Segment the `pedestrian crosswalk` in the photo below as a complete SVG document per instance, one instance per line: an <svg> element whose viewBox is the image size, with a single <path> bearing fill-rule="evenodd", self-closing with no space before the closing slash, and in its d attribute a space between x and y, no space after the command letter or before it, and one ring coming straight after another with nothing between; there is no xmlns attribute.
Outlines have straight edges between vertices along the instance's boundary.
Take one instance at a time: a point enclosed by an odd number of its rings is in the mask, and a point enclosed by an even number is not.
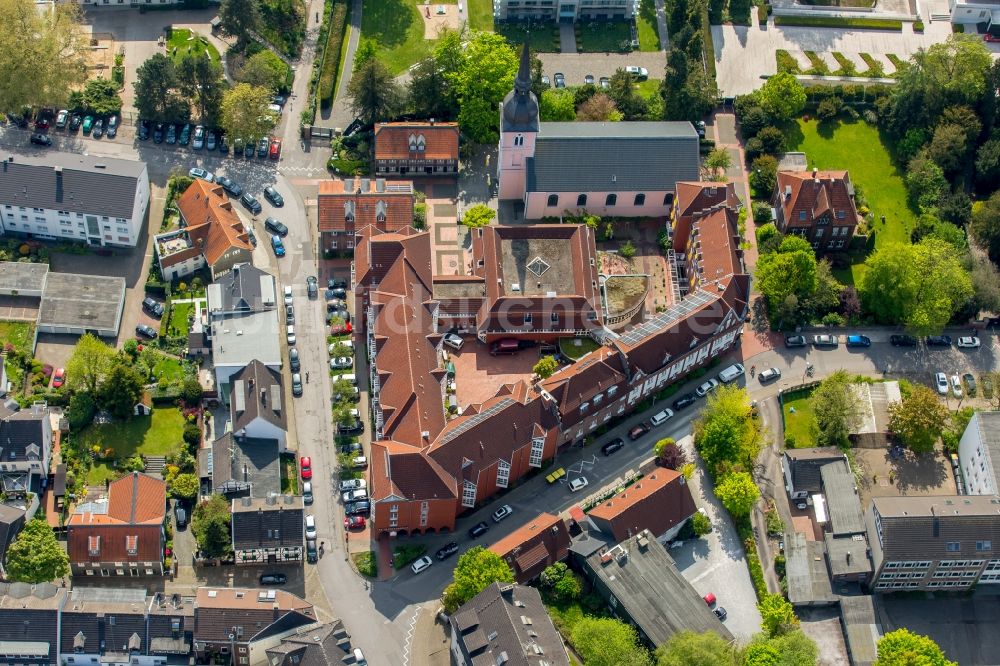
<svg viewBox="0 0 1000 666"><path fill-rule="evenodd" d="M309 167L279 165L278 171L284 175L315 176L325 175L327 171L325 167L307 166Z"/></svg>

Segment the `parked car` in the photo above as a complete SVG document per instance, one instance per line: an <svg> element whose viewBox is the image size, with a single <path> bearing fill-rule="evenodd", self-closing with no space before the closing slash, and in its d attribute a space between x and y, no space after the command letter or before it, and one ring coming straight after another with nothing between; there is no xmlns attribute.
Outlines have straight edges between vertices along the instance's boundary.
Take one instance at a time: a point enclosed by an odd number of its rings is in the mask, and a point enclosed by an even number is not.
<svg viewBox="0 0 1000 666"><path fill-rule="evenodd" d="M164 306L160 303L151 297L145 297L142 302L142 309L152 315L159 318L164 314Z"/></svg>
<svg viewBox="0 0 1000 666"><path fill-rule="evenodd" d="M569 488L571 492L577 492L588 486L589 482L585 476L579 476L572 479L569 483Z"/></svg>
<svg viewBox="0 0 1000 666"><path fill-rule="evenodd" d="M648 71L645 67L633 66L628 66L624 68L625 72L633 76L636 80L641 81L648 79Z"/></svg>
<svg viewBox="0 0 1000 666"><path fill-rule="evenodd" d="M957 398L962 398L963 396L962 386L960 377L956 374L951 376L950 384L953 396Z"/></svg>
<svg viewBox="0 0 1000 666"><path fill-rule="evenodd" d="M601 76L599 80L599 85L602 89L606 89L610 88L610 78L605 76Z"/></svg>
<svg viewBox="0 0 1000 666"><path fill-rule="evenodd" d="M270 144L269 151L269 155L270 159L275 160L279 159L281 151L281 147L282 143L280 139L273 139Z"/></svg>
<svg viewBox="0 0 1000 666"><path fill-rule="evenodd" d="M553 77L554 83L555 88L565 88L565 76L561 73L556 72Z"/></svg>
<svg viewBox="0 0 1000 666"><path fill-rule="evenodd" d="M211 151L215 150L217 146L217 141L216 134L214 130L209 130L206 135L205 144L206 150Z"/></svg>
<svg viewBox="0 0 1000 666"><path fill-rule="evenodd" d="M344 480L339 483L339 491L344 492L362 489L366 489L366 481L363 479L350 479L348 480Z"/></svg>
<svg viewBox="0 0 1000 666"><path fill-rule="evenodd" d="M240 197L243 192L242 187L230 178L222 176L218 176L214 181L222 187L231 197Z"/></svg>
<svg viewBox="0 0 1000 666"><path fill-rule="evenodd" d="M717 617L718 617L720 621L725 621L727 617L727 610L723 607L720 606L712 610Z"/></svg>
<svg viewBox="0 0 1000 666"><path fill-rule="evenodd" d="M364 469L368 467L368 462L366 456L357 456L352 459L352 467L355 469Z"/></svg>
<svg viewBox="0 0 1000 666"><path fill-rule="evenodd" d="M347 289L347 280L341 279L329 278L327 284L327 288L332 290L339 289Z"/></svg>
<svg viewBox="0 0 1000 666"><path fill-rule="evenodd" d="M342 493L341 498L344 504L348 504L350 503L368 499L368 494L366 489L362 488L363 489L350 490Z"/></svg>
<svg viewBox="0 0 1000 666"><path fill-rule="evenodd" d="M55 125L57 129L64 129L68 123L69 114L68 110L63 109L58 112Z"/></svg>
<svg viewBox="0 0 1000 666"><path fill-rule="evenodd" d="M838 347L838 340L836 336L827 334L822 334L813 336L813 345L817 347Z"/></svg>
<svg viewBox="0 0 1000 666"><path fill-rule="evenodd" d="M353 359L349 357L336 357L330 359L330 365L331 369L347 369L353 367Z"/></svg>
<svg viewBox="0 0 1000 666"><path fill-rule="evenodd" d="M301 367L301 364L298 350L295 348L291 348L289 351L289 361L290 369L295 372L299 371Z"/></svg>
<svg viewBox="0 0 1000 666"><path fill-rule="evenodd" d="M719 383L717 379L711 378L705 382L700 385L695 391L698 396L703 398L709 393L719 387Z"/></svg>
<svg viewBox="0 0 1000 666"><path fill-rule="evenodd" d="M296 337L293 325L287 325L286 328L286 340L288 345L293 347L296 343Z"/></svg>
<svg viewBox="0 0 1000 666"><path fill-rule="evenodd" d="M253 139L247 139L242 152L245 159L250 159L254 157L255 151L255 143Z"/></svg>
<svg viewBox="0 0 1000 666"><path fill-rule="evenodd" d="M631 428L629 432L629 436L630 440L635 441L642 437L644 434L648 433L650 429L648 425L642 424L638 424Z"/></svg>
<svg viewBox="0 0 1000 666"><path fill-rule="evenodd" d="M359 515L345 516L344 523L345 530L364 529L366 525L366 520L364 516Z"/></svg>
<svg viewBox="0 0 1000 666"><path fill-rule="evenodd" d="M894 334L890 336L890 342L892 346L898 346L915 347L917 344L917 338L909 335L901 334Z"/></svg>
<svg viewBox="0 0 1000 666"><path fill-rule="evenodd" d="M431 566L434 561L428 556L424 555L411 564L411 569L414 574L419 574Z"/></svg>
<svg viewBox="0 0 1000 666"><path fill-rule="evenodd" d="M672 404L673 409L679 411L693 404L697 401L697 395L693 393L688 393L675 400Z"/></svg>
<svg viewBox="0 0 1000 666"><path fill-rule="evenodd" d="M202 168L194 167L189 170L189 175L191 178L200 179L210 183L214 182L215 178L214 174Z"/></svg>
<svg viewBox="0 0 1000 666"><path fill-rule="evenodd" d="M258 214L262 211L262 207L258 200L248 193L244 193L240 198L241 204L254 215Z"/></svg>
<svg viewBox="0 0 1000 666"><path fill-rule="evenodd" d="M178 141L179 145L183 146L187 146L190 142L191 132L191 126L189 123L185 123L181 129L179 133Z"/></svg>
<svg viewBox="0 0 1000 666"><path fill-rule="evenodd" d="M789 348L804 347L808 344L805 336L799 335L790 335L785 337L785 346Z"/></svg>
<svg viewBox="0 0 1000 666"><path fill-rule="evenodd" d="M924 339L927 346L940 347L950 347L952 344L952 337L945 335L939 335L935 336L928 336Z"/></svg>
<svg viewBox="0 0 1000 666"><path fill-rule="evenodd" d="M238 157L242 155L244 151L244 139L237 137L233 144L234 156Z"/></svg>
<svg viewBox="0 0 1000 666"><path fill-rule="evenodd" d="M195 150L200 150L204 148L205 138L205 127L199 125L194 128L194 134L192 144L192 148Z"/></svg>
<svg viewBox="0 0 1000 666"><path fill-rule="evenodd" d="M949 386L947 377L944 372L939 372L935 374L935 382L938 393L942 395L947 395L949 390Z"/></svg>
<svg viewBox="0 0 1000 666"><path fill-rule="evenodd" d="M174 510L176 525L178 529L184 528L188 522L188 514L186 509L180 501L174 503Z"/></svg>
<svg viewBox="0 0 1000 666"><path fill-rule="evenodd" d="M781 377L781 373L779 369L773 367L764 370L759 373L758 378L761 384L766 383L777 379Z"/></svg>
<svg viewBox="0 0 1000 666"><path fill-rule="evenodd" d="M165 143L169 145L173 145L177 143L177 126L171 123L167 126Z"/></svg>
<svg viewBox="0 0 1000 666"><path fill-rule="evenodd" d="M508 517L513 513L513 509L508 505L503 505L493 512L492 518L495 523L498 523Z"/></svg>
<svg viewBox="0 0 1000 666"><path fill-rule="evenodd" d="M593 85L595 82L595 78L592 74L587 74L584 78L584 83L587 85Z"/></svg>
<svg viewBox="0 0 1000 666"><path fill-rule="evenodd" d="M980 339L975 336L966 336L964 337L959 337L957 341L957 347L962 348L979 348L981 345Z"/></svg>
<svg viewBox="0 0 1000 666"><path fill-rule="evenodd" d="M734 381L745 373L745 369L742 364L736 363L727 367L720 372L718 376L719 381L723 383L729 383Z"/></svg>
<svg viewBox="0 0 1000 666"><path fill-rule="evenodd" d="M353 502L345 506L345 513L348 515L369 515L371 507L369 500L363 500L359 501Z"/></svg>
<svg viewBox="0 0 1000 666"><path fill-rule="evenodd" d="M318 551L316 541L315 539L310 539L306 541L306 559L307 563L316 563L318 560Z"/></svg>
<svg viewBox="0 0 1000 666"><path fill-rule="evenodd" d="M257 143L257 158L265 158L268 153L269 141L267 137L261 137Z"/></svg>
<svg viewBox="0 0 1000 666"><path fill-rule="evenodd" d="M871 347L871 341L869 337L855 334L847 336L846 343L846 347Z"/></svg>
<svg viewBox="0 0 1000 666"><path fill-rule="evenodd" d="M300 472L302 480L308 480L312 478L311 459L309 456L304 456L300 458Z"/></svg>
<svg viewBox="0 0 1000 666"><path fill-rule="evenodd" d="M64 385L66 376L66 372L64 368L57 368L53 374L51 384L53 388L58 388Z"/></svg>
<svg viewBox="0 0 1000 666"><path fill-rule="evenodd" d="M293 396L298 397L303 394L303 387L302 378L299 373L292 373L292 392Z"/></svg>
<svg viewBox="0 0 1000 666"><path fill-rule="evenodd" d="M708 592L703 598L707 605L711 606L710 607L715 605L717 601L716 597L714 593Z"/></svg>
<svg viewBox="0 0 1000 666"><path fill-rule="evenodd" d="M459 549L459 546L457 542L450 542L436 551L435 556L438 560L443 560L457 553Z"/></svg>
<svg viewBox="0 0 1000 666"><path fill-rule="evenodd" d="M312 299L317 297L318 293L318 279L314 276L308 276L306 280L307 290L307 294L308 298Z"/></svg>
<svg viewBox="0 0 1000 666"><path fill-rule="evenodd" d="M115 138L119 127L119 118L117 115L113 115L108 118L107 123L107 138Z"/></svg>
<svg viewBox="0 0 1000 666"><path fill-rule="evenodd" d="M227 141L226 135L220 131L220 134L218 140L218 149L220 153L228 155L229 151L229 145Z"/></svg>
<svg viewBox="0 0 1000 666"><path fill-rule="evenodd" d="M82 117L78 114L74 113L71 117L69 122L68 129L71 132L76 132L80 128L82 121Z"/></svg>
<svg viewBox="0 0 1000 666"><path fill-rule="evenodd" d="M47 135L39 133L32 133L29 140L32 145L46 146L47 147L52 145L52 139Z"/></svg>
<svg viewBox="0 0 1000 666"><path fill-rule="evenodd" d="M651 416L650 423L652 427L658 427L668 420L673 417L674 413L671 409L665 409ZM710 380L714 382L716 380Z"/></svg>
<svg viewBox="0 0 1000 666"><path fill-rule="evenodd" d="M136 335L150 339L156 339L158 336L157 332L152 328L146 325L140 324L135 327Z"/></svg>
<svg viewBox="0 0 1000 666"><path fill-rule="evenodd" d="M275 218L269 216L264 220L264 225L267 230L282 237L288 236L288 227Z"/></svg>
<svg viewBox="0 0 1000 666"><path fill-rule="evenodd" d="M618 438L606 443L601 447L601 451L604 456L609 456L621 449L624 448L625 444L621 438Z"/></svg>
<svg viewBox="0 0 1000 666"><path fill-rule="evenodd" d="M311 481L304 481L302 493L303 499L304 504L310 505L314 502L314 497L312 488Z"/></svg>
<svg viewBox="0 0 1000 666"><path fill-rule="evenodd" d="M262 574L259 578L259 585L284 585L287 581L287 575L280 573L270 573L268 574Z"/></svg>
<svg viewBox="0 0 1000 666"><path fill-rule="evenodd" d="M163 143L166 131L163 123L157 123L154 128L153 133L153 140L155 144Z"/></svg>
<svg viewBox="0 0 1000 666"><path fill-rule="evenodd" d="M283 207L284 203L283 198L273 186L268 186L264 188L263 195L270 203L276 207Z"/></svg>
<svg viewBox="0 0 1000 666"><path fill-rule="evenodd" d="M461 349L464 344L464 339L460 335L450 332L445 335L443 340L444 344L457 351Z"/></svg>
<svg viewBox="0 0 1000 666"><path fill-rule="evenodd" d="M966 391L970 396L975 395L977 388L976 382L974 376L970 373L965 373L962 377L965 385Z"/></svg>
<svg viewBox="0 0 1000 666"><path fill-rule="evenodd" d="M279 236L273 235L275 236L271 236L271 244L276 257L283 257L286 253L285 248Z"/></svg>
<svg viewBox="0 0 1000 666"><path fill-rule="evenodd" d="M92 134L91 132L93 138L99 138L103 136L104 132L104 121L99 118L94 121L92 128Z"/></svg>
<svg viewBox="0 0 1000 666"><path fill-rule="evenodd" d="M485 521L481 521L468 530L468 534L471 539L476 539L485 534L489 529L489 525Z"/></svg>
<svg viewBox="0 0 1000 666"><path fill-rule="evenodd" d="M149 139L150 133L150 121L146 120L140 120L139 124L138 133L138 139L144 141Z"/></svg>

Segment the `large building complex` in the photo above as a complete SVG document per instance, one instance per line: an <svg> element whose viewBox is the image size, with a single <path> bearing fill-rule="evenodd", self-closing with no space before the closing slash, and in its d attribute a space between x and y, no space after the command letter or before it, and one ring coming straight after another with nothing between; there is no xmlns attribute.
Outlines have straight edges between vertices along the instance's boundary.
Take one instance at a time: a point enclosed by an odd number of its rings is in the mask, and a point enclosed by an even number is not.
<svg viewBox="0 0 1000 666"><path fill-rule="evenodd" d="M91 246L135 246L143 230L150 194L147 164L139 161L50 151L40 155L10 155L0 163L0 234L48 240L83 242Z"/></svg>
<svg viewBox="0 0 1000 666"><path fill-rule="evenodd" d="M583 21L618 21L633 20L639 12L639 3L635 0L493 0L494 20L499 22L510 21L533 21L537 22L550 21L568 22Z"/></svg>

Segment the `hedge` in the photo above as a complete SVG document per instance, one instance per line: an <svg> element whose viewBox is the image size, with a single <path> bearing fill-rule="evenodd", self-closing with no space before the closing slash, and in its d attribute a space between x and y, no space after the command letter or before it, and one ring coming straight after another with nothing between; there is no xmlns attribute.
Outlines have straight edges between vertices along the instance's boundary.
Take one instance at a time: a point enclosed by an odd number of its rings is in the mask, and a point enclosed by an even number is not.
<svg viewBox="0 0 1000 666"><path fill-rule="evenodd" d="M760 561L749 516L735 520L738 533L743 543L746 552L748 568L755 591L759 600L769 594L765 579L762 565Z"/></svg>
<svg viewBox="0 0 1000 666"><path fill-rule="evenodd" d="M855 28L860 29L902 31L902 21L898 20L852 17L819 17L797 16L775 16L775 25L782 26L821 27Z"/></svg>
<svg viewBox="0 0 1000 666"><path fill-rule="evenodd" d="M331 107L335 97L339 72L337 71L343 46L348 8L346 2L335 2L331 11L319 79L317 95L323 108Z"/></svg>

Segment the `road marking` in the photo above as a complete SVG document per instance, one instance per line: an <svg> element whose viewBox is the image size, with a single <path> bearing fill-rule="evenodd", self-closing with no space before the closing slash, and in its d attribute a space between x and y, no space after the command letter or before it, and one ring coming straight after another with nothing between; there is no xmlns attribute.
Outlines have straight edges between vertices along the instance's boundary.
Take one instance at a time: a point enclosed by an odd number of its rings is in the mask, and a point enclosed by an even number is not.
<svg viewBox="0 0 1000 666"><path fill-rule="evenodd" d="M411 645L415 630L415 625L419 614L422 609L418 606L415 610L413 616L410 621L404 646L403 662L403 666L408 666L410 654Z"/></svg>

